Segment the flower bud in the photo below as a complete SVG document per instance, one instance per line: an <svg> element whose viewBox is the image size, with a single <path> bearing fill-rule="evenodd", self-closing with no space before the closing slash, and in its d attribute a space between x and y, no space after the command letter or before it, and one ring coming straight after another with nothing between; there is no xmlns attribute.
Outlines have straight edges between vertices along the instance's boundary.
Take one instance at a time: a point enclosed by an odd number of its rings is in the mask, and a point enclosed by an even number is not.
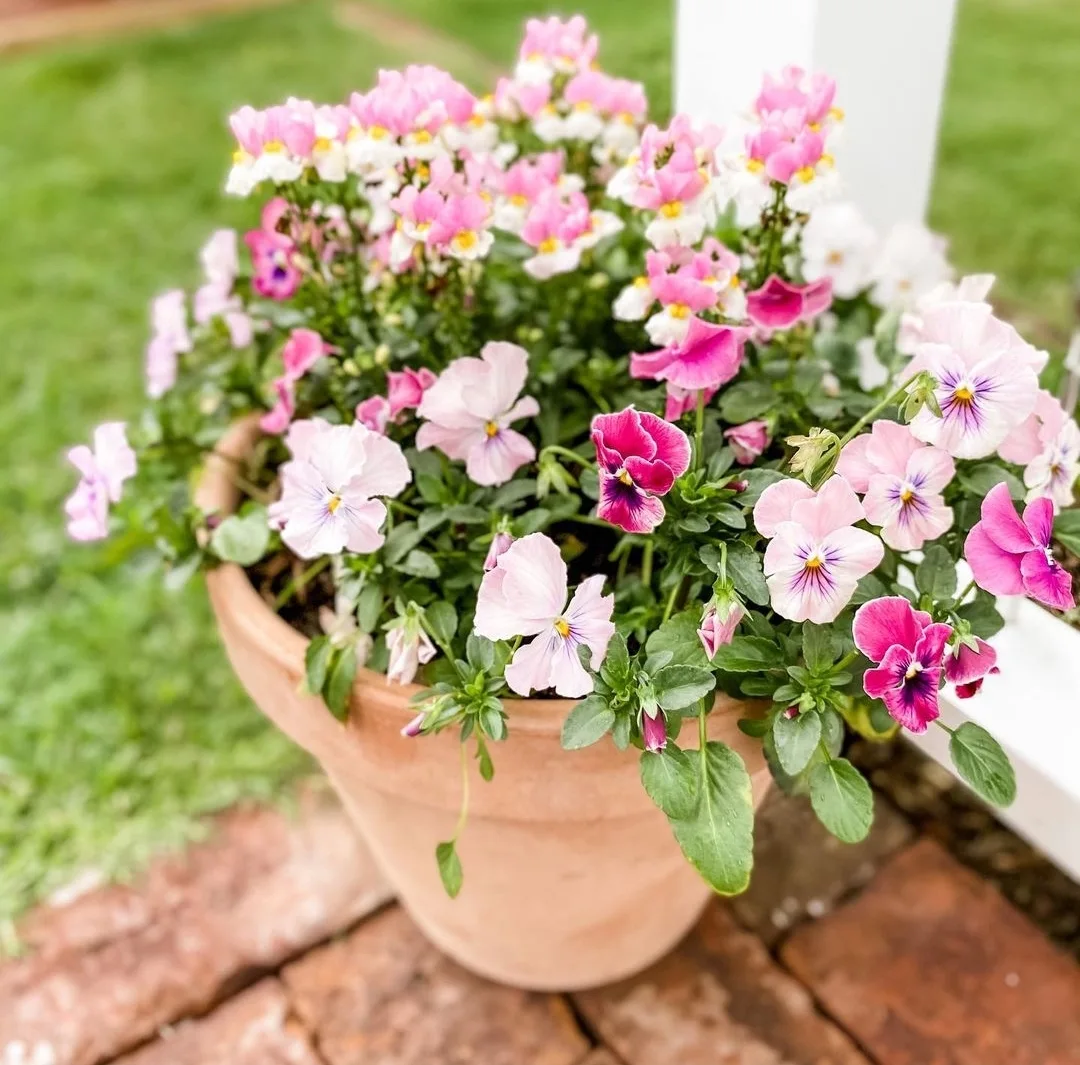
<svg viewBox="0 0 1080 1065"><path fill-rule="evenodd" d="M645 750L654 753L658 752L666 747L667 739L666 721L662 711L657 711L656 716L652 717L643 712L641 726L644 746Z"/></svg>
<svg viewBox="0 0 1080 1065"><path fill-rule="evenodd" d="M510 547L515 539L507 532L501 529L495 535L488 550L483 566L485 573L496 567L498 558Z"/></svg>
<svg viewBox="0 0 1080 1065"><path fill-rule="evenodd" d="M421 733L425 715L422 711L419 713L399 731L403 737L409 738L417 736Z"/></svg>

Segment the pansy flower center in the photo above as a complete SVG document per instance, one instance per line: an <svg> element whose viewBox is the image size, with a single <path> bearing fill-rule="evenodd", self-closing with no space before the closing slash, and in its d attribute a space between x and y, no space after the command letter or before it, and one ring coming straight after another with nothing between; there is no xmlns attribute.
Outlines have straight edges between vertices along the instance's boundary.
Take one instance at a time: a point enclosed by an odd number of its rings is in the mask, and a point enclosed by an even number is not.
<svg viewBox="0 0 1080 1065"><path fill-rule="evenodd" d="M326 505L330 514L335 514L341 504L342 500L340 495L334 492L330 497Z"/></svg>
<svg viewBox="0 0 1080 1065"><path fill-rule="evenodd" d="M905 673L905 680L911 680L921 672L923 668L921 663L917 660L913 660Z"/></svg>
<svg viewBox="0 0 1080 1065"><path fill-rule="evenodd" d="M553 626L556 632L564 639L570 636L571 626L565 617L560 617L555 619Z"/></svg>
<svg viewBox="0 0 1080 1065"><path fill-rule="evenodd" d="M499 434L499 426L497 422L490 420L485 423L485 433L488 438L492 438Z"/></svg>
<svg viewBox="0 0 1080 1065"><path fill-rule="evenodd" d="M634 484L633 479L624 466L616 471L615 476L619 481L625 485L630 486Z"/></svg>
<svg viewBox="0 0 1080 1065"><path fill-rule="evenodd" d="M974 391L966 382L961 384L954 390L953 397L954 401L965 406L970 405L975 397Z"/></svg>

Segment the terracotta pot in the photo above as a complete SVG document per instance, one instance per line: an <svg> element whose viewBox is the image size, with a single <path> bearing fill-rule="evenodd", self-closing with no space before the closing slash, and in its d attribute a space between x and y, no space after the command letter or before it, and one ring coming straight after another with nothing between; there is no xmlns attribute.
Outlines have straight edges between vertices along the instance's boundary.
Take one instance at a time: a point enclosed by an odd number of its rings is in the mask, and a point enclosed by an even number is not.
<svg viewBox="0 0 1080 1065"><path fill-rule="evenodd" d="M637 972L665 954L693 925L712 894L681 854L664 817L640 787L638 751L618 752L609 741L573 753L561 750L559 728L573 703L566 700L506 700L510 737L493 747L495 779L485 783L471 764L469 820L459 846L465 885L455 901L444 894L434 858L435 843L450 837L459 811L461 782L459 743L454 733L408 739L399 730L414 715L407 702L417 688L389 684L385 677L362 669L355 683L347 725L336 721L320 700L299 693L307 640L268 608L239 567L224 564L208 574L208 589L228 655L240 680L262 711L320 762L405 908L434 943L469 969L494 980L532 990L572 990L609 982ZM755 804L762 800L770 778L759 747L735 728L746 706L722 696L709 719L709 736L731 744L745 759L753 780ZM236 494L221 459L212 458L199 493L199 503L224 511L236 505ZM230 433L219 450L238 457L250 446L258 428L245 422Z"/></svg>

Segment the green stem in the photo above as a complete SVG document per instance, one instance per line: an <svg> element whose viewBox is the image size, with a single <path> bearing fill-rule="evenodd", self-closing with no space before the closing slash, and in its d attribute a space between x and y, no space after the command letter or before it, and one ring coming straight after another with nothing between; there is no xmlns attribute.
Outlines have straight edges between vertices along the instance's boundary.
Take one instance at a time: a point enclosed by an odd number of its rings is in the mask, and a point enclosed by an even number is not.
<svg viewBox="0 0 1080 1065"><path fill-rule="evenodd" d="M675 603L682 586L682 581L680 578L673 586L666 603L662 619L662 624L668 621L674 609Z"/></svg>
<svg viewBox="0 0 1080 1065"><path fill-rule="evenodd" d="M611 523L590 515L582 515L577 514L573 515L568 515L560 520L570 521L611 530L612 526Z"/></svg>
<svg viewBox="0 0 1080 1065"><path fill-rule="evenodd" d="M859 657L859 653L857 650L853 650L843 657L837 664L835 668L836 672L841 672L849 666Z"/></svg>
<svg viewBox="0 0 1080 1065"><path fill-rule="evenodd" d="M643 584L647 586L651 585L653 562L653 556L654 546L651 538L645 542L643 550L641 576Z"/></svg>
<svg viewBox="0 0 1080 1065"><path fill-rule="evenodd" d="M707 748L707 717L706 702L703 701L698 713L699 756L701 760L701 778L703 787L707 785L708 777Z"/></svg>
<svg viewBox="0 0 1080 1065"><path fill-rule="evenodd" d="M228 474L234 485L248 496L261 504L266 505L273 501L272 494L251 482L236 469L230 468Z"/></svg>
<svg viewBox="0 0 1080 1065"><path fill-rule="evenodd" d="M697 395L694 448L695 452L695 467L701 467L704 463L703 447L704 427L705 392L702 388Z"/></svg>
<svg viewBox="0 0 1080 1065"><path fill-rule="evenodd" d="M942 729L951 736L954 734L955 730L946 724L939 718L934 720L934 724Z"/></svg>
<svg viewBox="0 0 1080 1065"><path fill-rule="evenodd" d="M274 604L275 610L279 610L297 593L301 590L317 575L330 565L333 556L324 556L318 559L289 582L275 600Z"/></svg>
<svg viewBox="0 0 1080 1065"><path fill-rule="evenodd" d="M955 602L962 603L963 601L970 592L977 587L976 581L973 578L955 597Z"/></svg>
<svg viewBox="0 0 1080 1065"><path fill-rule="evenodd" d="M909 381L896 390L859 419L852 427L840 440L838 447L842 448L879 414L890 406L894 406L901 397L906 394Z"/></svg>
<svg viewBox="0 0 1080 1065"><path fill-rule="evenodd" d="M419 515L420 511L413 507L398 500L392 499L388 499L387 501L392 509L397 510L409 517L415 517Z"/></svg>
<svg viewBox="0 0 1080 1065"><path fill-rule="evenodd" d="M562 456L575 461L583 467L590 467L593 461L567 448L560 445L549 445L542 449L539 457L541 461L544 455L549 453Z"/></svg>
<svg viewBox="0 0 1080 1065"><path fill-rule="evenodd" d="M467 821L469 801L469 766L467 749L464 741L459 744L460 750L462 785L462 795L460 813L452 837L452 842L456 844L464 829Z"/></svg>

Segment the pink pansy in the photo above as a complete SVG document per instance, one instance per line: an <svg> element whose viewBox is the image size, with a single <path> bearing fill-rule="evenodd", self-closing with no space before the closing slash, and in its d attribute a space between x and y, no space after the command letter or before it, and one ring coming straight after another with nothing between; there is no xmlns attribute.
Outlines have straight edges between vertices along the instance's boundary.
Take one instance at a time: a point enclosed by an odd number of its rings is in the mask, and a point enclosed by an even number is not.
<svg viewBox="0 0 1080 1065"><path fill-rule="evenodd" d="M945 674L947 681L955 685L956 696L963 699L973 697L981 688L985 677L999 672L996 652L992 646L980 638L974 638L977 647L973 648L959 640L945 658Z"/></svg>
<svg viewBox="0 0 1080 1065"><path fill-rule="evenodd" d="M388 683L408 684L413 681L421 664L425 664L435 657L436 649L430 638L420 624L406 620L403 624L395 626L388 631L386 637L388 660L386 675ZM408 724L402 731L402 735L415 735L419 728L414 733ZM422 713L411 724L422 723Z"/></svg>
<svg viewBox="0 0 1080 1065"><path fill-rule="evenodd" d="M715 389L734 378L740 369L749 332L745 327L712 324L695 317L691 321L685 338L679 343L655 352L631 355L630 372L632 377L667 381L674 385L688 390Z"/></svg>
<svg viewBox="0 0 1080 1065"><path fill-rule="evenodd" d="M371 431L385 435L386 429L391 419L391 405L386 396L374 395L360 402L355 409L355 415L357 420Z"/></svg>
<svg viewBox="0 0 1080 1065"><path fill-rule="evenodd" d="M906 426L882 420L874 423L871 433L859 435L844 447L835 472L847 480L858 493L866 495L863 502L868 522L881 528L883 541L897 551L919 550L926 542L937 539L953 525L953 510L944 504L941 492L954 476L955 464L949 455L938 448L922 444Z"/></svg>
<svg viewBox="0 0 1080 1065"><path fill-rule="evenodd" d="M406 410L415 409L419 406L425 392L429 388L436 382L437 377L429 368L423 367L417 370L407 368L401 371L391 371L387 373L388 397L391 418L395 419Z"/></svg>
<svg viewBox="0 0 1080 1065"><path fill-rule="evenodd" d="M518 345L502 342L490 342L482 349L480 358L465 357L453 361L422 397L417 413L424 422L417 433L416 444L420 450L436 447L453 460L465 461L467 474L475 483L488 486L501 484L509 480L519 467L535 459L535 449L527 438L509 427L513 422L538 414L539 406L533 397L518 398L528 374L528 353Z"/></svg>
<svg viewBox="0 0 1080 1065"><path fill-rule="evenodd" d="M947 624L933 623L929 614L915 610L907 599L896 596L879 598L861 606L854 617L853 636L857 648L879 666L864 673L864 691L872 698L882 700L892 718L912 732L921 733L939 716L938 694L941 683L945 648L953 629Z"/></svg>
<svg viewBox="0 0 1080 1065"><path fill-rule="evenodd" d="M396 497L411 480L411 471L399 445L357 423L347 426L325 424L305 440L305 458L295 458L281 467L282 497L268 509L271 525L280 529L283 542L302 559L337 554L344 550L368 554L378 549L385 539L380 529L386 517L386 505L378 497Z"/></svg>
<svg viewBox="0 0 1080 1065"><path fill-rule="evenodd" d="M302 276L296 262L296 244L290 236L277 231L276 224L282 214L284 201L272 200L264 208L261 228L247 232L244 238L252 257L253 269L252 286L260 295L279 301L289 299L299 286Z"/></svg>
<svg viewBox="0 0 1080 1065"><path fill-rule="evenodd" d="M504 674L511 690L522 696L552 688L560 697L580 698L593 690L593 680L580 661L578 651L582 645L590 648L592 669L600 668L615 627L611 620L615 597L601 594L605 578L599 574L583 580L568 603L567 567L556 544L543 533L533 533L515 541L497 560L496 565L483 576L479 591L474 624L477 634L493 640L508 640L518 636L535 636L533 640L518 648Z"/></svg>
<svg viewBox="0 0 1080 1065"><path fill-rule="evenodd" d="M1024 466L1037 458L1044 450L1048 441L1055 437L1068 419L1068 415L1059 400L1044 388L1039 390L1032 413L1010 432L998 449L998 454L1008 462Z"/></svg>
<svg viewBox="0 0 1080 1065"><path fill-rule="evenodd" d="M832 301L832 281L827 276L804 286L793 285L773 273L760 289L746 293L747 315L756 326L772 331L789 329L797 323L810 321L828 309Z"/></svg>
<svg viewBox="0 0 1080 1065"><path fill-rule="evenodd" d="M1026 595L1051 608L1068 611L1075 606L1071 575L1055 559L1051 550L1054 511L1051 499L1039 498L1027 504L1021 521L1005 483L1000 483L990 490L982 502L981 519L971 530L965 543L965 556L978 586L994 595Z"/></svg>
<svg viewBox="0 0 1080 1065"><path fill-rule="evenodd" d="M75 540L86 541L105 538L108 532L108 504L120 501L123 483L136 473L136 455L127 442L125 425L119 421L100 424L94 431L92 448L82 445L69 449L67 458L81 475L78 485L65 504L68 534Z"/></svg>
<svg viewBox="0 0 1080 1065"><path fill-rule="evenodd" d="M709 388L702 390L686 390L667 381L666 388L665 410L664 419L670 422L674 422L689 412L696 410L699 395L703 390L704 394L703 402L707 405L716 394L717 388Z"/></svg>
<svg viewBox="0 0 1080 1065"><path fill-rule="evenodd" d="M498 560L514 542L514 538L506 531L502 530L496 532L490 545L483 564L483 571L487 572L494 568Z"/></svg>
<svg viewBox="0 0 1080 1065"><path fill-rule="evenodd" d="M293 459L308 461L313 445L323 432L331 427L331 423L320 417L315 417L291 423L282 440Z"/></svg>
<svg viewBox="0 0 1080 1065"><path fill-rule="evenodd" d="M317 332L304 328L293 329L283 349L282 353L285 375L295 381L302 377L325 355L336 349L325 343Z"/></svg>
<svg viewBox="0 0 1080 1065"><path fill-rule="evenodd" d="M938 446L958 458L980 458L992 454L1034 409L1038 394L1038 374L1047 358L1022 339L1013 327L997 319L986 304L956 302L938 305L923 315L923 338L905 372L906 377L927 370L938 381L936 396L943 415L939 417L927 406L911 422L911 431L920 439Z"/></svg>
<svg viewBox="0 0 1080 1065"><path fill-rule="evenodd" d="M742 465L750 465L765 451L769 443L769 426L764 420L753 420L728 429L724 432L724 436L729 442L735 454L736 462Z"/></svg>
<svg viewBox="0 0 1080 1065"><path fill-rule="evenodd" d="M704 650L711 662L720 647L731 643L738 625L745 615L745 609L737 603L725 605L723 610L718 609L716 604L710 603L705 611L697 634Z"/></svg>
<svg viewBox="0 0 1080 1065"><path fill-rule="evenodd" d="M596 449L600 480L597 516L628 532L643 533L652 531L664 519L665 507L658 497L667 494L676 480L689 467L691 450L688 438L680 429L649 412L639 412L632 407L617 413L596 415L592 422L592 439Z"/></svg>
<svg viewBox="0 0 1080 1065"><path fill-rule="evenodd" d="M841 477L832 477L816 493L806 485L790 479L768 486L754 507L754 522L759 532L771 540L764 555L764 569L774 611L792 621L832 622L850 601L859 580L879 565L885 553L880 538L853 525L865 517L863 508L849 484Z"/></svg>

